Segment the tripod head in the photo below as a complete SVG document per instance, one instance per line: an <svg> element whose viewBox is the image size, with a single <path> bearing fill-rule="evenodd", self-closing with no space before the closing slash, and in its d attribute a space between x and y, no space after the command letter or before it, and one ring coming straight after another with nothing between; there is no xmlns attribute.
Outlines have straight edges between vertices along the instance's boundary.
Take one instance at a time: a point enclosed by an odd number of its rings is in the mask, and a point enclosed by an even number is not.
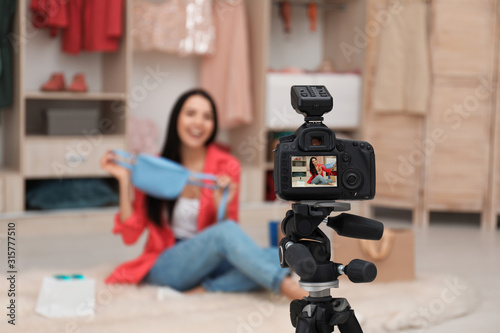
<svg viewBox="0 0 500 333"><path fill-rule="evenodd" d="M318 228L319 224L325 221L328 227L332 228L341 236L362 239L379 240L383 233L383 224L377 221L355 215L343 213L334 217L328 217L332 211L346 211L350 209L350 203L304 201L292 204L292 210L288 211L281 225L282 231L285 236L280 243L280 262L283 267L291 267L301 278L301 282L314 282L321 283L335 281L339 275L346 274L352 282L370 282L374 280L377 272L375 265L367 261L356 259L346 265L330 262L331 250L329 238Z"/></svg>
<svg viewBox="0 0 500 333"><path fill-rule="evenodd" d="M301 277L299 283L301 288L309 292L310 296L301 300L296 300L291 303L291 318L293 326L297 328L297 332L331 332L336 324L343 333L358 332L362 331L347 300L340 298L330 298L330 288L338 288L338 277L345 273L351 281L356 283L371 282L376 278L377 272L376 266L370 262L358 259L354 259L347 265L330 261L331 253L330 239L318 227L323 221L341 236L361 239L378 240L383 236L383 224L374 220L350 214L344 213L334 217L329 217L331 212L346 211L350 210L350 204L330 201L301 201L292 204L292 209L288 211L281 224L282 231L285 236L279 243L280 264L283 268L290 267Z"/></svg>

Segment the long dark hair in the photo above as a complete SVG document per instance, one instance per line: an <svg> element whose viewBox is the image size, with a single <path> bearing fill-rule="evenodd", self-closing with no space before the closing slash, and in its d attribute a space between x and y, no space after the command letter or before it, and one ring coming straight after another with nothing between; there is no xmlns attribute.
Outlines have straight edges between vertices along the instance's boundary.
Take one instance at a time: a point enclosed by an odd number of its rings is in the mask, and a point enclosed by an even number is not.
<svg viewBox="0 0 500 333"><path fill-rule="evenodd" d="M205 144L207 146L214 141L217 131L217 113L214 101L210 95L205 91L201 89L193 89L186 92L179 97L173 107L168 124L168 127L165 142L161 152L161 156L177 162L182 163L180 151L181 143L177 128L178 118L181 110L186 100L192 96L197 95L204 97L210 102L213 114L214 128L212 133ZM161 220L162 207L166 207L168 216L170 222L173 215L173 211L177 200L165 200L146 195L146 202L148 218L158 226L163 227Z"/></svg>
<svg viewBox="0 0 500 333"><path fill-rule="evenodd" d="M316 167L313 163L313 159L317 160L317 158L315 157L311 157L309 165L310 170L311 174L313 177L313 178L317 176L318 174Z"/></svg>

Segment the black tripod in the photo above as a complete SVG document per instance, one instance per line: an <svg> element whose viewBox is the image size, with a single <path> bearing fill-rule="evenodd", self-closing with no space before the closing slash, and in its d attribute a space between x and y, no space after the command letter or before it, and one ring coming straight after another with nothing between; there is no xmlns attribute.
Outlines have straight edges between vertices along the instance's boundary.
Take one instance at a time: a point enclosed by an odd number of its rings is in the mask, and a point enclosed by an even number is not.
<svg viewBox="0 0 500 333"><path fill-rule="evenodd" d="M302 299L292 301L290 305L290 314L292 324L298 333L323 333L332 332L337 325L341 333L362 333L362 330L346 298L331 298L330 289L338 287L338 276L346 274L351 281L357 283L373 281L378 273L374 264L360 259L354 259L346 266L330 261L331 253L330 240L318 227L320 223L324 221L341 236L363 239L379 240L383 233L383 224L377 221L350 214L343 213L334 217L328 217L332 211L347 211L351 208L349 203L304 201L292 204L292 210L288 211L281 224L281 228L285 236L279 243L281 267L291 267L300 277L299 283L301 288L309 292L309 296Z"/></svg>

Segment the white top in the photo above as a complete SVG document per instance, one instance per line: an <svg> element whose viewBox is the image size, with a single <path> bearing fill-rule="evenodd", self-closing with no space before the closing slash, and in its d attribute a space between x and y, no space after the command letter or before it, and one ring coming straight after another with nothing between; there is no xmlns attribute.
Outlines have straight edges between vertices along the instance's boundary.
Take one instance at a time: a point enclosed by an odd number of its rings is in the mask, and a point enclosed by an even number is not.
<svg viewBox="0 0 500 333"><path fill-rule="evenodd" d="M180 239L184 239L193 237L197 232L197 223L199 211L200 204L200 200L196 198L192 199L188 198L179 197L174 208L173 215L171 222L172 229L176 238Z"/></svg>

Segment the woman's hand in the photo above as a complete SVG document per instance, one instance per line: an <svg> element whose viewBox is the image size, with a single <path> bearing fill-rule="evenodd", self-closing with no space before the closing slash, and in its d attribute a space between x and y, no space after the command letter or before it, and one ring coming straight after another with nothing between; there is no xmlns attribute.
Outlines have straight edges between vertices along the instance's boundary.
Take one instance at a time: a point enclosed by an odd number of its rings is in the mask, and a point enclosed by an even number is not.
<svg viewBox="0 0 500 333"><path fill-rule="evenodd" d="M230 189L229 190L227 201L228 205L231 202L235 195L238 187L236 183L227 175L219 175L221 176L217 176L216 185L217 183L218 187L214 192L214 201L216 210L216 212L218 208L222 199L223 194L226 188Z"/></svg>
<svg viewBox="0 0 500 333"><path fill-rule="evenodd" d="M100 165L101 169L105 170L118 180L121 181L125 180L129 180L130 174L128 169L117 164L113 160L116 155L111 151L108 150L100 159Z"/></svg>

